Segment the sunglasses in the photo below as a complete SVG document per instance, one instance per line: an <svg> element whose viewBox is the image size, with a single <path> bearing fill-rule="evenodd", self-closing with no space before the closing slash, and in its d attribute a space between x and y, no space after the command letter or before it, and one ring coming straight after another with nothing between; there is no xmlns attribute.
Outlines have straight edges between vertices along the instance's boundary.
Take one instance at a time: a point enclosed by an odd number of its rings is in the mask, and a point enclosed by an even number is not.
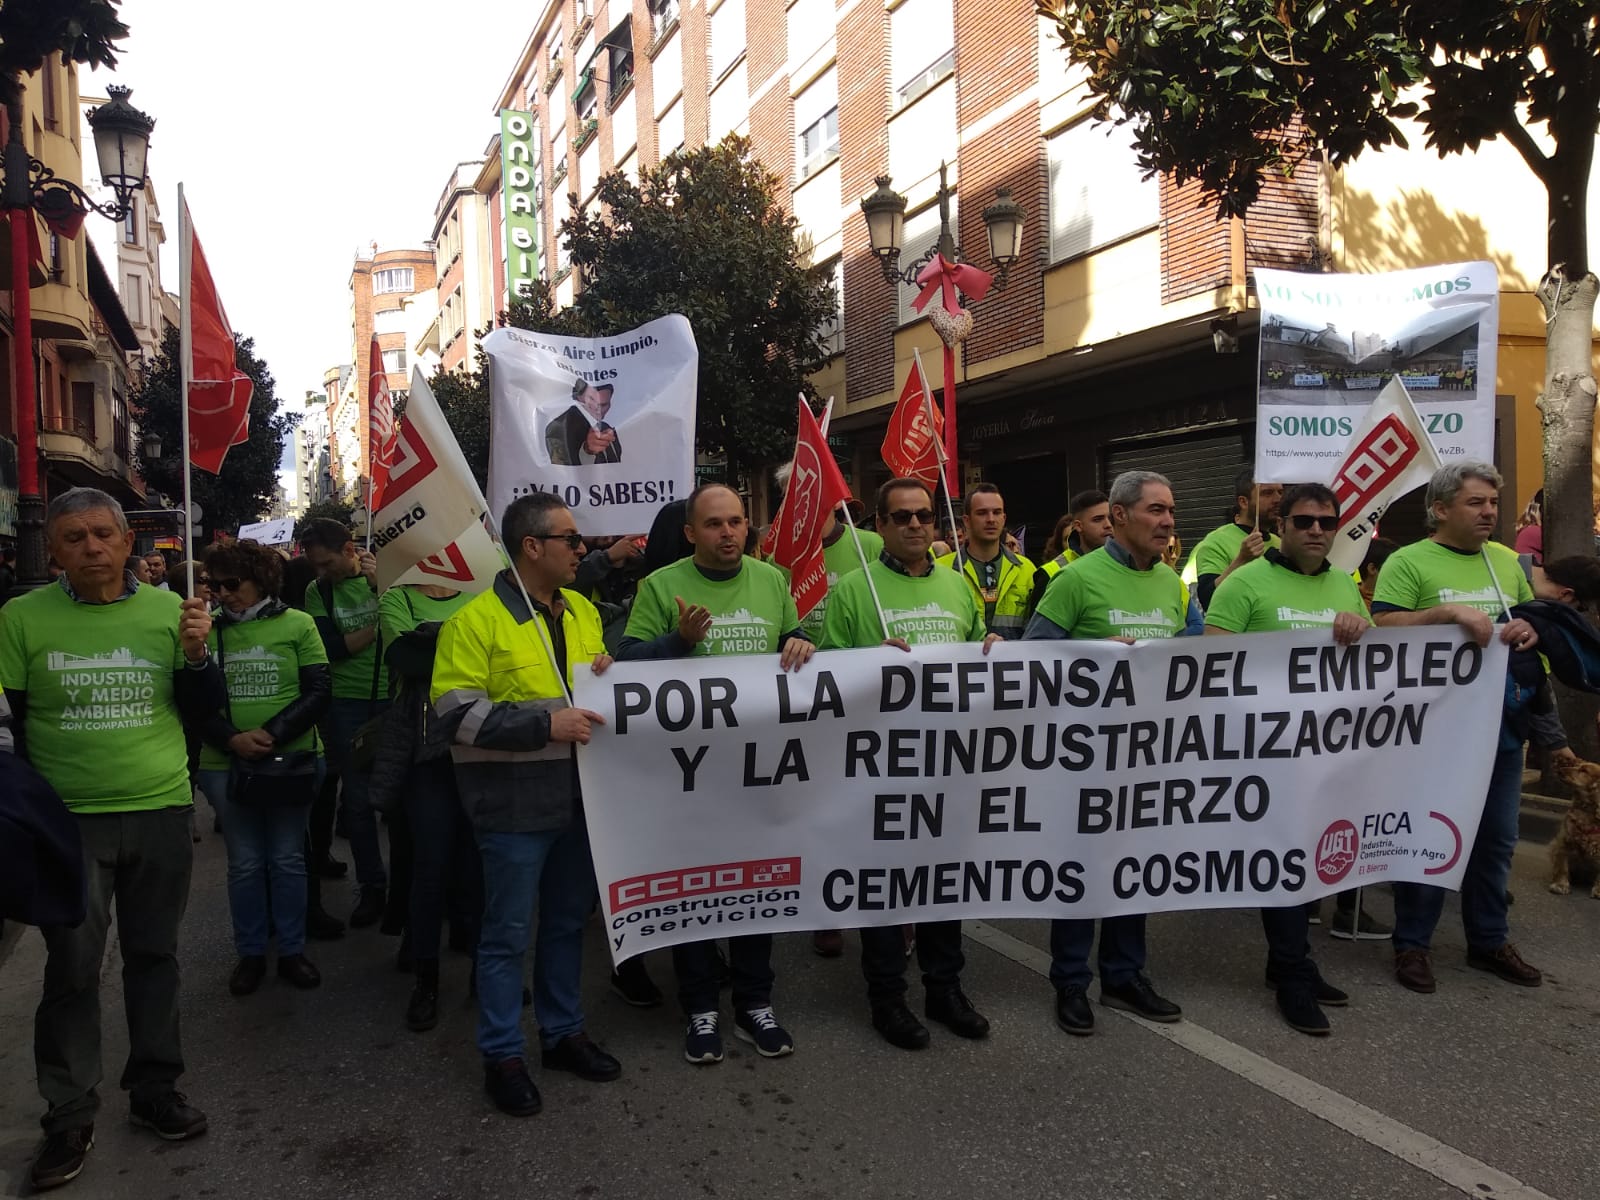
<svg viewBox="0 0 1600 1200"><path fill-rule="evenodd" d="M1336 516L1325 516L1305 514L1294 514L1289 518L1295 528L1301 531L1309 531L1314 525L1324 532L1333 533L1339 528L1340 518Z"/></svg>
<svg viewBox="0 0 1600 1200"><path fill-rule="evenodd" d="M542 540L563 541L571 550L576 551L583 545L583 538L581 534L574 532L573 533L553 535L533 535Z"/></svg>
<svg viewBox="0 0 1600 1200"><path fill-rule="evenodd" d="M218 591L237 591L241 586L241 579L236 577L212 579L200 581L208 584Z"/></svg>
<svg viewBox="0 0 1600 1200"><path fill-rule="evenodd" d="M894 510L888 514L895 525L903 527L908 526L914 519L924 526L929 526L933 524L935 517L933 510L925 508L918 510Z"/></svg>

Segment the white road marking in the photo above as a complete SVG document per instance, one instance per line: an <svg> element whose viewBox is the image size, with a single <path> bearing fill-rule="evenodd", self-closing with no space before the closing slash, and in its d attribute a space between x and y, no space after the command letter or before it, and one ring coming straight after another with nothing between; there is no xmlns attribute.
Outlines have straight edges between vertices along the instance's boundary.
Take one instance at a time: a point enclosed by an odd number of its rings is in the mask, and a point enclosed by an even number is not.
<svg viewBox="0 0 1600 1200"><path fill-rule="evenodd" d="M1172 1025L1154 1024L1120 1010L1101 1009L1121 1017L1292 1104L1478 1200L1557 1200L1541 1191L1441 1141L1239 1045L1187 1019ZM1050 954L980 921L965 921L962 929L970 939L1048 979Z"/></svg>

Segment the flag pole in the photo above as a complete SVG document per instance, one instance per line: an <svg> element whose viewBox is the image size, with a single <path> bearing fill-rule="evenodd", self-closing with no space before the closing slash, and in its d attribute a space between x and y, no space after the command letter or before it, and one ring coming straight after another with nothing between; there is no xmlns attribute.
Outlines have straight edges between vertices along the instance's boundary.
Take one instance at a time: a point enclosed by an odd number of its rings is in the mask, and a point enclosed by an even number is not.
<svg viewBox="0 0 1600 1200"><path fill-rule="evenodd" d="M957 570L963 574L966 560L961 546L949 483L948 459L942 437L938 437L933 440L939 463L939 474L950 524ZM931 431L934 427L934 409L926 375L923 369L919 350L913 346L914 359L919 378L922 382L923 397Z"/></svg>
<svg viewBox="0 0 1600 1200"><path fill-rule="evenodd" d="M885 641L891 637L886 618L875 584L868 569L869 564L847 501L842 507L848 529L867 580L873 602L878 614ZM820 424L821 431L826 435L835 398L829 396ZM805 399L803 392L800 399Z"/></svg>
<svg viewBox="0 0 1600 1200"><path fill-rule="evenodd" d="M179 181L177 188L180 229L180 277L182 284L180 299L180 421L183 469L182 475L187 595L192 598L195 594L195 548L193 544L192 501L192 473L190 431L190 393L192 369L192 234L186 202L184 184Z"/></svg>

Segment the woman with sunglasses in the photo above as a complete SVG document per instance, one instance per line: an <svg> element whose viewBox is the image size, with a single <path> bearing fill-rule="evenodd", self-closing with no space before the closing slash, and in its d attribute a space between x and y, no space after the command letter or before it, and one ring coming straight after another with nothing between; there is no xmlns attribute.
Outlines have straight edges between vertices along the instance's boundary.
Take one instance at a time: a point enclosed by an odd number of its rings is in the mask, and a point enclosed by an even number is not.
<svg viewBox="0 0 1600 1200"><path fill-rule="evenodd" d="M213 548L206 557L207 577L221 604L209 641L227 682L228 705L202 728L201 787L223 810L223 835L228 857L228 891L238 963L228 985L235 996L251 995L265 978L268 934L277 933L279 976L301 989L318 987L321 975L304 954L307 905L305 828L322 769L316 727L331 699L331 677L325 650L311 617L282 603L283 560L275 551L249 541Z"/></svg>

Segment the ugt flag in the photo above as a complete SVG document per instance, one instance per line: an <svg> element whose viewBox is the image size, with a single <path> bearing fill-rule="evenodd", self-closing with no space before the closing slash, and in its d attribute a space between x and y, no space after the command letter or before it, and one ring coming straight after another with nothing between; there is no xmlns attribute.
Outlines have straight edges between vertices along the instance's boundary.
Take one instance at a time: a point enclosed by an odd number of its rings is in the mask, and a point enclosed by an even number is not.
<svg viewBox="0 0 1600 1200"><path fill-rule="evenodd" d="M372 539L378 562L377 584L381 591L397 582L432 583L474 593L486 589L504 562L482 524L487 512L482 495L433 395L419 369L414 369L405 418L397 434L394 462L383 494L383 506L372 516Z"/></svg>
<svg viewBox="0 0 1600 1200"><path fill-rule="evenodd" d="M940 476L940 454L944 420L934 407L918 360L914 360L901 394L889 419L881 451L882 459L895 476L915 478L932 488L936 487Z"/></svg>
<svg viewBox="0 0 1600 1200"><path fill-rule="evenodd" d="M236 342L180 189L180 272L182 280L180 327L184 349L182 367L188 411L188 456L193 466L218 475L229 448L249 440L248 420L254 382L236 366Z"/></svg>
<svg viewBox="0 0 1600 1200"><path fill-rule="evenodd" d="M389 390L377 336L373 335L370 343L368 392L369 416L369 509L375 512L384 504L384 495L394 463L397 446L397 434L392 397Z"/></svg>
<svg viewBox="0 0 1600 1200"><path fill-rule="evenodd" d="M1340 501L1341 525L1328 556L1333 569L1348 573L1358 569L1380 519L1395 500L1425 483L1442 464L1408 392L1397 375L1383 387L1354 434L1331 486Z"/></svg>
<svg viewBox="0 0 1600 1200"><path fill-rule="evenodd" d="M829 515L851 496L826 442L826 438L804 398L799 401L797 440L791 473L777 520L772 561L791 571L790 586L799 617L803 618L825 597L828 586L822 539Z"/></svg>

